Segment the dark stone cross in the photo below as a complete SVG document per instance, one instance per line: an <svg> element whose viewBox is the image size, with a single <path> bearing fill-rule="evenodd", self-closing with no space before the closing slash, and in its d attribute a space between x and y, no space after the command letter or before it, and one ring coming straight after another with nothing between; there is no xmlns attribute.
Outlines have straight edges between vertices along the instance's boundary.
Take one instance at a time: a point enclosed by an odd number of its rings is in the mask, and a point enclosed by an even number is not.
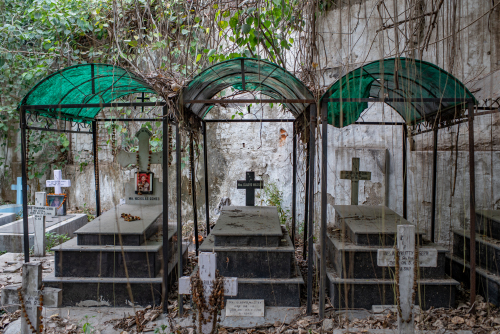
<svg viewBox="0 0 500 334"><path fill-rule="evenodd" d="M358 205L358 200L359 180L371 180L371 172L363 171L359 171L360 162L360 158L352 158L352 171L340 171L340 179L347 179L351 180L351 205Z"/></svg>
<svg viewBox="0 0 500 334"><path fill-rule="evenodd" d="M264 184L262 180L255 180L255 172L250 171L246 171L246 180L238 180L237 183L237 189L245 189L246 191L246 206L255 206L255 189L263 189Z"/></svg>

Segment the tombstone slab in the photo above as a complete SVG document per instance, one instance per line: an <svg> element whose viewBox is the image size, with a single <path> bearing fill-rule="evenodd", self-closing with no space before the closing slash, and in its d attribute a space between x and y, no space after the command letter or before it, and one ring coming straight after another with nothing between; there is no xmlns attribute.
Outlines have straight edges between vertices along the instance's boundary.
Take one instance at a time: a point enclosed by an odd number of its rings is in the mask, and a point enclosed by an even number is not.
<svg viewBox="0 0 500 334"><path fill-rule="evenodd" d="M211 233L215 238L215 246L272 246L276 247L280 244L283 233L281 229L278 213L276 207L259 207L236 206L223 207L219 218Z"/></svg>

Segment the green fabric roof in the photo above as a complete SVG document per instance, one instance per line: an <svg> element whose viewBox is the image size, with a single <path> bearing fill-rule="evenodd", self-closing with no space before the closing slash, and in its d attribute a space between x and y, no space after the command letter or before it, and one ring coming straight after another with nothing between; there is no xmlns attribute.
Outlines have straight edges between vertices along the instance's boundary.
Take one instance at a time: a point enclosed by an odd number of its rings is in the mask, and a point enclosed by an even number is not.
<svg viewBox="0 0 500 334"><path fill-rule="evenodd" d="M109 103L121 97L136 93L149 93L156 94L153 88L135 74L120 67L106 64L81 64L62 69L46 77L35 85L25 96L19 105L44 105L67 104L104 103ZM36 113L42 116L53 118L64 119L79 122L90 122L99 112L103 108L96 107L92 108L59 108L27 110L27 112Z"/></svg>
<svg viewBox="0 0 500 334"><path fill-rule="evenodd" d="M429 119L439 111L443 113L446 109L453 115L455 111L453 107L464 102L464 98L472 98L476 101L471 92L456 78L434 64L419 60L403 58L392 58L379 61L375 61L348 73L333 84L321 98L320 102L327 98L409 98L456 98L456 102L389 102L388 104L398 112L407 123L418 123ZM361 114L368 106L367 102L337 102L328 102L328 122L337 127L342 127L356 122Z"/></svg>
<svg viewBox="0 0 500 334"><path fill-rule="evenodd" d="M180 101L182 106L202 118L204 118L213 105L206 104L192 104L182 102L189 100L206 100L211 99L218 93L227 88L232 87L238 90L253 92L258 92L271 98L280 99L314 99L313 95L305 85L291 73L278 65L265 60L241 57L218 63L206 69L199 74L183 89ZM291 103L286 105L295 117L299 115L307 108L309 104L299 103Z"/></svg>

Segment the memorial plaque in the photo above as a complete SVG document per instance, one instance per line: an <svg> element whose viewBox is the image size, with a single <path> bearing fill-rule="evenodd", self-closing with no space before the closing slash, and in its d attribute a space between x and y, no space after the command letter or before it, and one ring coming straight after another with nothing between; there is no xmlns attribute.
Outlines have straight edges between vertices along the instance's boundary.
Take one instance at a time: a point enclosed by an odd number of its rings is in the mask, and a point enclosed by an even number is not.
<svg viewBox="0 0 500 334"><path fill-rule="evenodd" d="M51 216L56 216L56 207L38 206L34 205L36 206L28 206L28 215L32 215Z"/></svg>
<svg viewBox="0 0 500 334"><path fill-rule="evenodd" d="M226 317L237 317L235 316L244 317L264 317L265 313L265 305L264 300L245 300L229 299L226 303Z"/></svg>
<svg viewBox="0 0 500 334"><path fill-rule="evenodd" d="M420 267L437 267L437 249L419 249L419 256L418 258ZM396 260L395 257L395 249L378 249L377 260L377 265L384 267L395 267ZM414 251L410 251L399 252L399 258L402 265L413 264L414 260Z"/></svg>

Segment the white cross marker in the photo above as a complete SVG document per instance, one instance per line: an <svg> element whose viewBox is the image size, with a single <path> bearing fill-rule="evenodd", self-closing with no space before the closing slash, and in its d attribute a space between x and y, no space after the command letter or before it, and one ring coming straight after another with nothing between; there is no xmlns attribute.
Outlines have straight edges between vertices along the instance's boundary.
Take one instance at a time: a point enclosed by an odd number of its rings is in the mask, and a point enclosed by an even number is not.
<svg viewBox="0 0 500 334"><path fill-rule="evenodd" d="M204 288L204 294L207 306L209 303L209 298L212 292L213 284L216 277L216 253L200 252L199 255L198 269L200 274L200 279L202 280ZM225 296L236 296L238 288L237 282L237 278L226 278L224 280L224 292ZM184 276L179 279L179 294L191 294L190 277L188 276ZM207 334L212 331L214 318L212 322L202 325L202 333ZM204 314L205 319L208 319L209 315L208 313Z"/></svg>
<svg viewBox="0 0 500 334"><path fill-rule="evenodd" d="M70 187L71 185L71 181L69 180L63 180L62 178L62 174L61 170L54 170L54 180L46 180L46 187L53 187L55 188L54 193L57 194L61 194L62 192L61 187Z"/></svg>
<svg viewBox="0 0 500 334"><path fill-rule="evenodd" d="M409 334L414 333L414 322L412 308L412 300L414 275L415 229L415 225L397 225L397 247L399 259L399 282L395 283L399 285L400 296L399 301L401 309L401 316L398 311L398 325L399 333ZM419 267L437 267L437 249L419 249ZM389 249L379 249L377 256L377 266L395 266L395 250L391 248ZM402 320L412 319L408 322Z"/></svg>
<svg viewBox="0 0 500 334"><path fill-rule="evenodd" d="M17 177L17 184L15 184L11 185L11 190L15 190L16 192L16 204L23 204L22 187L22 177ZM27 186L27 190L29 190L29 186Z"/></svg>
<svg viewBox="0 0 500 334"><path fill-rule="evenodd" d="M25 310L32 326L36 329L35 333L39 334L39 331L41 311L38 307L39 303L39 298L42 281L42 267L40 262L23 263L22 282L21 294L23 298ZM21 330L21 334L28 334L32 332L27 322L23 312L22 311Z"/></svg>
<svg viewBox="0 0 500 334"><path fill-rule="evenodd" d="M46 202L46 192L36 192L35 197L35 206L28 206L28 215L34 215L34 256L45 256L45 216L56 216L56 207L45 206Z"/></svg>

